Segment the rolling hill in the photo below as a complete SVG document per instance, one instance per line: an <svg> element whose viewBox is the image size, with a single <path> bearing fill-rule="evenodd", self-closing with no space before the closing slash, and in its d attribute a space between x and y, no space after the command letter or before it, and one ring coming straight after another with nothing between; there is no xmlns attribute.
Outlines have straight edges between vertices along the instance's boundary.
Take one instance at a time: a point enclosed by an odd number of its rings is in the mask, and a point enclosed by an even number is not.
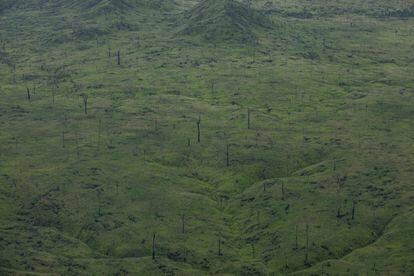
<svg viewBox="0 0 414 276"><path fill-rule="evenodd" d="M0 275L412 275L414 268L413 116L414 112L413 7L408 1L287 1L183 0L169 1L120 0L57 1L0 1Z"/></svg>

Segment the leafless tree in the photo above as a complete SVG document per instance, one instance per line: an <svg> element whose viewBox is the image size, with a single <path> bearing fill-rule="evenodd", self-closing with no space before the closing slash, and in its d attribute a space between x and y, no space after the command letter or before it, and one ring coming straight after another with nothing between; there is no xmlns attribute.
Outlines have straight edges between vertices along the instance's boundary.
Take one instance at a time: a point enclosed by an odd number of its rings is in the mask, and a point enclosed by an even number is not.
<svg viewBox="0 0 414 276"><path fill-rule="evenodd" d="M200 127L201 119L201 115L199 115L197 122L197 142L200 143L201 139Z"/></svg>
<svg viewBox="0 0 414 276"><path fill-rule="evenodd" d="M87 113L87 109L88 99L88 95L86 94L82 94L83 101L84 105L84 112L86 116Z"/></svg>
<svg viewBox="0 0 414 276"><path fill-rule="evenodd" d="M152 241L152 259L155 260L155 243L156 235L154 231Z"/></svg>

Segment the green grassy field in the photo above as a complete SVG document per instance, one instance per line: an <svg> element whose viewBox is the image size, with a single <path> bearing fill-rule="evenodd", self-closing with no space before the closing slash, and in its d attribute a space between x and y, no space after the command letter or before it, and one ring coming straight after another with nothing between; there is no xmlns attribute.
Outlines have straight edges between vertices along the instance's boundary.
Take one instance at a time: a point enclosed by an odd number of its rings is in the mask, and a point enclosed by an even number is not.
<svg viewBox="0 0 414 276"><path fill-rule="evenodd" d="M256 1L234 2L230 0L180 1L113 0L63 1L1 1L0 6L0 275L413 275L414 271L414 101L414 4L410 1L322 1Z"/></svg>

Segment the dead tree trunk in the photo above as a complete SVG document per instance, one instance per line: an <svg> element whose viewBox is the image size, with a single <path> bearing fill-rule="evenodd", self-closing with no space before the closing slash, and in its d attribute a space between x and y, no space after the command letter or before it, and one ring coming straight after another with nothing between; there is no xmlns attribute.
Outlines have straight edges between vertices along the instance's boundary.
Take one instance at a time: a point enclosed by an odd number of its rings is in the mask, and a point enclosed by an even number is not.
<svg viewBox="0 0 414 276"><path fill-rule="evenodd" d="M62 131L62 148L65 148L65 131Z"/></svg>
<svg viewBox="0 0 414 276"><path fill-rule="evenodd" d="M353 201L352 204L352 214L351 219L354 220L355 216L355 201Z"/></svg>
<svg viewBox="0 0 414 276"><path fill-rule="evenodd" d="M298 248L298 228L296 223L295 228L295 248L293 249L297 250Z"/></svg>
<svg viewBox="0 0 414 276"><path fill-rule="evenodd" d="M31 101L31 97L29 88L27 88L27 98L29 102Z"/></svg>
<svg viewBox="0 0 414 276"><path fill-rule="evenodd" d="M82 95L83 99L84 107L84 112L86 116L87 113L87 109L88 99L88 95L84 94Z"/></svg>
<svg viewBox="0 0 414 276"><path fill-rule="evenodd" d="M249 130L251 126L250 123L250 117L251 111L252 110L248 109L247 114L247 125Z"/></svg>
<svg viewBox="0 0 414 276"><path fill-rule="evenodd" d="M229 167L230 166L229 151L229 144L227 144L226 151L226 166Z"/></svg>
<svg viewBox="0 0 414 276"><path fill-rule="evenodd" d="M306 223L306 248L305 261L305 265L309 265L309 225L310 224Z"/></svg>
<svg viewBox="0 0 414 276"><path fill-rule="evenodd" d="M121 65L120 55L120 51L118 49L117 54L117 62L118 66Z"/></svg>
<svg viewBox="0 0 414 276"><path fill-rule="evenodd" d="M221 239L221 234L219 235L218 244L218 255L221 256L222 256L221 247L222 242Z"/></svg>
<svg viewBox="0 0 414 276"><path fill-rule="evenodd" d="M102 123L101 119L99 119L98 134L98 144L97 148L98 152L100 151L101 137L101 131Z"/></svg>
<svg viewBox="0 0 414 276"><path fill-rule="evenodd" d="M155 241L156 235L157 234L153 233L152 244L152 259L155 260Z"/></svg>
<svg viewBox="0 0 414 276"><path fill-rule="evenodd" d="M200 127L201 119L201 115L199 115L197 122L197 141L199 144L201 140Z"/></svg>
<svg viewBox="0 0 414 276"><path fill-rule="evenodd" d="M77 161L81 160L80 159L80 152L79 139L79 135L80 134L76 133L76 145Z"/></svg>
<svg viewBox="0 0 414 276"><path fill-rule="evenodd" d="M181 217L182 227L182 234L185 234L185 216L183 213Z"/></svg>
<svg viewBox="0 0 414 276"><path fill-rule="evenodd" d="M288 263L288 258L287 257L285 249L283 252L284 256L285 264L285 269L288 269L289 268Z"/></svg>

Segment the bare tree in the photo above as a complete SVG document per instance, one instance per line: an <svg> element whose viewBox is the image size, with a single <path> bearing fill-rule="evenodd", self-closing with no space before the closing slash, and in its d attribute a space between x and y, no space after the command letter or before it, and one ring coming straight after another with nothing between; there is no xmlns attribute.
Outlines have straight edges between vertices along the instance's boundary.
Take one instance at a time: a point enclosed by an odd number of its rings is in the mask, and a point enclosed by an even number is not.
<svg viewBox="0 0 414 276"><path fill-rule="evenodd" d="M306 223L306 246L305 261L305 265L309 265L309 225L310 224Z"/></svg>
<svg viewBox="0 0 414 276"><path fill-rule="evenodd" d="M296 223L295 228L295 245L294 249L297 250L298 248L298 226Z"/></svg>
<svg viewBox="0 0 414 276"><path fill-rule="evenodd" d="M80 151L79 140L79 136L77 131L76 134L76 147L77 159L79 162L80 158Z"/></svg>
<svg viewBox="0 0 414 276"><path fill-rule="evenodd" d="M355 206L356 204L354 199L352 202L352 212L351 219L354 220L355 216Z"/></svg>
<svg viewBox="0 0 414 276"><path fill-rule="evenodd" d="M31 89L27 88L27 98L29 102L31 101L31 97L30 90Z"/></svg>
<svg viewBox="0 0 414 276"><path fill-rule="evenodd" d="M200 127L201 119L201 115L199 115L197 122L197 142L200 143L201 139Z"/></svg>
<svg viewBox="0 0 414 276"><path fill-rule="evenodd" d="M86 116L87 113L87 109L88 99L88 95L86 94L82 94L83 101L84 105L84 112Z"/></svg>
<svg viewBox="0 0 414 276"><path fill-rule="evenodd" d="M101 133L102 123L101 119L99 119L98 134L98 143L97 148L98 152L100 151L101 139Z"/></svg>
<svg viewBox="0 0 414 276"><path fill-rule="evenodd" d="M285 248L283 251L284 256L285 266L284 267L286 271L289 267L288 264L288 260Z"/></svg>
<svg viewBox="0 0 414 276"><path fill-rule="evenodd" d="M230 165L229 150L230 145L228 144L227 143L226 150L226 166L229 167Z"/></svg>
<svg viewBox="0 0 414 276"><path fill-rule="evenodd" d="M181 215L182 229L182 234L185 234L185 215L183 214Z"/></svg>
<svg viewBox="0 0 414 276"><path fill-rule="evenodd" d="M154 231L152 241L152 259L155 260L155 243L156 235Z"/></svg>
<svg viewBox="0 0 414 276"><path fill-rule="evenodd" d="M337 210L337 215L336 213L337 218L340 218L344 216L341 214L342 200L341 194L342 188L345 182L346 178L346 176L342 176L338 175L336 176L337 180L337 185L338 183L337 192L337 201L338 205Z"/></svg>
<svg viewBox="0 0 414 276"><path fill-rule="evenodd" d="M218 255L221 256L222 256L221 247L222 242L221 237L221 233L219 234L218 243Z"/></svg>
<svg viewBox="0 0 414 276"><path fill-rule="evenodd" d="M251 111L252 110L248 109L247 114L247 125L249 130L251 126L250 121L250 117Z"/></svg>
<svg viewBox="0 0 414 276"><path fill-rule="evenodd" d="M62 148L65 148L65 132L63 129L62 133L62 137L61 135L62 141Z"/></svg>
<svg viewBox="0 0 414 276"><path fill-rule="evenodd" d="M101 207L101 194L103 191L104 190L100 187L95 191L97 191L98 203L98 216L102 216Z"/></svg>

